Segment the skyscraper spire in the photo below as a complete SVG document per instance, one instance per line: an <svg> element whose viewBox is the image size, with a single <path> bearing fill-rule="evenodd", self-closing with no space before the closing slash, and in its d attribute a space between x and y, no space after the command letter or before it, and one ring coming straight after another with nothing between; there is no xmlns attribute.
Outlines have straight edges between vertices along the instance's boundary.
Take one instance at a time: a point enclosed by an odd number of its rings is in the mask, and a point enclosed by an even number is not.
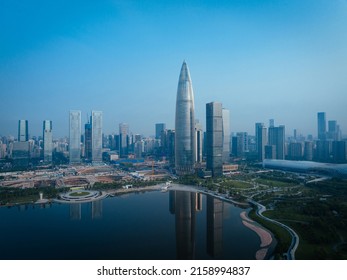
<svg viewBox="0 0 347 280"><path fill-rule="evenodd" d="M175 128L175 166L177 174L180 175L190 174L194 172L195 154L195 124L194 101L194 95L189 70L186 62L184 61L181 68L178 85L177 94L176 105Z"/></svg>

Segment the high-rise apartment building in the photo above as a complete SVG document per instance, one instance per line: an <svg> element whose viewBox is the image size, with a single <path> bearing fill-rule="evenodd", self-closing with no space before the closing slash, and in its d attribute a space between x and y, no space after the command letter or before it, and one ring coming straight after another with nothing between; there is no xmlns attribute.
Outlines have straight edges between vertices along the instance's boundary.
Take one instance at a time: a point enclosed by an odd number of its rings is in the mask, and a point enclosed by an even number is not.
<svg viewBox="0 0 347 280"><path fill-rule="evenodd" d="M317 113L318 127L318 139L321 140L326 140L326 113L324 112L319 112Z"/></svg>
<svg viewBox="0 0 347 280"><path fill-rule="evenodd" d="M194 100L193 88L188 67L185 61L184 61L181 68L178 85L176 103L175 126L175 167L178 175L192 174L194 170L196 156L195 155L196 148L195 147L196 142L195 137L195 123Z"/></svg>
<svg viewBox="0 0 347 280"><path fill-rule="evenodd" d="M18 127L18 141L21 142L27 141L29 140L28 127L28 120L19 120Z"/></svg>
<svg viewBox="0 0 347 280"><path fill-rule="evenodd" d="M75 110L71 110L69 114L69 149L70 163L79 163L81 160L81 111Z"/></svg>
<svg viewBox="0 0 347 280"><path fill-rule="evenodd" d="M206 146L207 150L206 167L207 169L212 171L212 176L221 176L223 173L223 125L222 104L217 102L212 102L207 104L206 105Z"/></svg>
<svg viewBox="0 0 347 280"><path fill-rule="evenodd" d="M52 121L48 120L44 120L46 121L43 121L43 153L44 157L43 158L44 162L48 163L52 162L53 145L52 126Z"/></svg>
<svg viewBox="0 0 347 280"><path fill-rule="evenodd" d="M222 158L224 163L229 163L230 159L230 115L230 111L227 109L223 108L222 111L223 137L223 154Z"/></svg>
<svg viewBox="0 0 347 280"><path fill-rule="evenodd" d="M255 124L256 144L256 151L258 155L258 159L259 161L263 161L265 158L265 145L267 144L266 133L266 128L263 123L257 123Z"/></svg>
<svg viewBox="0 0 347 280"><path fill-rule="evenodd" d="M102 112L100 111L92 111L91 117L92 133L92 162L102 162Z"/></svg>

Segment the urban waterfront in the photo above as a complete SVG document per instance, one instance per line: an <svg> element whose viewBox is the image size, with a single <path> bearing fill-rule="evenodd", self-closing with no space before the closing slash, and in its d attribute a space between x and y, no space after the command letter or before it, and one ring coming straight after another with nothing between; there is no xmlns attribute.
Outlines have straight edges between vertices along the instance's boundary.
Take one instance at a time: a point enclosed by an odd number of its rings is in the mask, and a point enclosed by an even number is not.
<svg viewBox="0 0 347 280"><path fill-rule="evenodd" d="M245 210L211 196L185 191L153 191L142 193L130 193L86 203L60 204L56 203L46 204L30 204L18 206L0 208L1 259L144 259L255 259L264 246L258 234L249 225L250 221L244 215ZM265 257L268 258L274 246L268 242L265 247L269 249Z"/></svg>

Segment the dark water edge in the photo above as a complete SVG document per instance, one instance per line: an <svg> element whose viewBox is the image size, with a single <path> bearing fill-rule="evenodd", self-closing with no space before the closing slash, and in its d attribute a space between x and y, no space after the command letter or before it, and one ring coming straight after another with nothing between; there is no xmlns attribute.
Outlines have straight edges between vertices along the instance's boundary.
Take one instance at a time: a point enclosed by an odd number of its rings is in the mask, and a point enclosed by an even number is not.
<svg viewBox="0 0 347 280"><path fill-rule="evenodd" d="M164 192L155 191L143 193L133 193L82 204L60 204L56 203L41 205L32 204L8 208L0 208L0 259L6 260L24 259L73 260L77 259L134 260L140 260L201 259L225 259L250 260L255 259L255 254L260 248L260 238L256 233L243 225L239 214L245 210L228 203L212 197L191 192L177 191Z"/></svg>

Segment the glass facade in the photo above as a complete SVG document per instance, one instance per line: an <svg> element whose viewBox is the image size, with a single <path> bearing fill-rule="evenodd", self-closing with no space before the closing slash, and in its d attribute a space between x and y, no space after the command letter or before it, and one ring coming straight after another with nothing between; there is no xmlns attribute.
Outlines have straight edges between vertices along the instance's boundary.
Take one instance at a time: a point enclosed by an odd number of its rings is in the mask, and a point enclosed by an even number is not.
<svg viewBox="0 0 347 280"><path fill-rule="evenodd" d="M259 161L263 161L265 158L265 146L267 142L266 135L266 128L263 123L257 123L255 124L256 134L256 150L258 155L258 159Z"/></svg>
<svg viewBox="0 0 347 280"><path fill-rule="evenodd" d="M71 110L69 114L69 151L70 163L79 163L81 160L81 111L73 110Z"/></svg>
<svg viewBox="0 0 347 280"><path fill-rule="evenodd" d="M52 121L48 120L44 120L46 121L43 121L43 138L44 158L44 162L48 163L52 162L53 143L52 132Z"/></svg>
<svg viewBox="0 0 347 280"><path fill-rule="evenodd" d="M176 174L181 175L190 174L194 172L194 168L196 156L195 155L196 151L195 126L194 99L192 84L188 67L185 61L183 63L179 78L177 93L175 123L175 162Z"/></svg>
<svg viewBox="0 0 347 280"><path fill-rule="evenodd" d="M29 140L28 129L28 120L19 120L18 129L18 141L21 142L27 141Z"/></svg>
<svg viewBox="0 0 347 280"><path fill-rule="evenodd" d="M228 163L229 163L230 155L230 111L227 109L223 108L222 110L223 126L223 162Z"/></svg>
<svg viewBox="0 0 347 280"><path fill-rule="evenodd" d="M276 159L280 159L284 160L285 158L285 126L282 125L278 127L269 127L268 134L268 144L276 146Z"/></svg>
<svg viewBox="0 0 347 280"><path fill-rule="evenodd" d="M92 111L91 119L92 127L92 161L95 162L102 162L102 112L100 111Z"/></svg>
<svg viewBox="0 0 347 280"><path fill-rule="evenodd" d="M321 140L325 140L326 138L326 116L325 112L319 112L317 113L318 127L318 139Z"/></svg>
<svg viewBox="0 0 347 280"><path fill-rule="evenodd" d="M126 123L120 123L119 126L119 151L120 157L127 157L128 153L128 143L129 125Z"/></svg>
<svg viewBox="0 0 347 280"><path fill-rule="evenodd" d="M223 173L222 169L223 165L223 157L222 159L223 151L223 123L222 108L222 104L217 102L213 102L206 104L206 138L207 144L206 142L207 154L207 160L206 165L207 169L212 171L212 176L221 176Z"/></svg>

